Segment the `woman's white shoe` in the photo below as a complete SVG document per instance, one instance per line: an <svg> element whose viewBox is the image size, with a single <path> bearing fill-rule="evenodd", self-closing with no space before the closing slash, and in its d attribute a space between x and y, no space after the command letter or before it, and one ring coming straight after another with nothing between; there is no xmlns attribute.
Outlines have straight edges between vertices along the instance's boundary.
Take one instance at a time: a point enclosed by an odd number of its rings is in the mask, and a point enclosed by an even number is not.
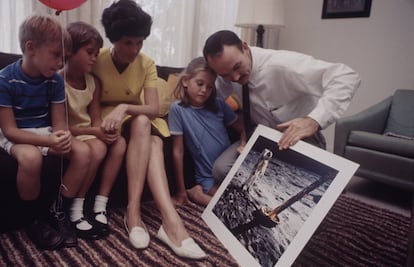
<svg viewBox="0 0 414 267"><path fill-rule="evenodd" d="M205 253L191 237L185 239L181 242L181 246L179 247L177 246L171 241L163 228L163 226L161 225L157 234L157 238L158 238L163 242L170 247L173 252L178 256L193 259L202 259L206 257Z"/></svg>
<svg viewBox="0 0 414 267"><path fill-rule="evenodd" d="M137 248L138 249L144 249L148 247L150 241L150 237L147 231L143 227L137 227L139 226L132 227L131 231L129 231L126 220L126 216L124 216L124 225L129 237L129 240L133 247Z"/></svg>

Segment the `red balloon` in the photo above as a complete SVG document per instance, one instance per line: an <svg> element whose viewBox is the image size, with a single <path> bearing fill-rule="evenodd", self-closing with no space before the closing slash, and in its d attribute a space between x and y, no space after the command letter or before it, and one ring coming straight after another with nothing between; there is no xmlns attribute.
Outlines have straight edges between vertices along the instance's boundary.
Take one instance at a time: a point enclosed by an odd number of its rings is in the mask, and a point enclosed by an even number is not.
<svg viewBox="0 0 414 267"><path fill-rule="evenodd" d="M39 1L49 7L60 11L64 10L68 10L73 9L78 7L85 2L87 1L85 0L41 0Z"/></svg>

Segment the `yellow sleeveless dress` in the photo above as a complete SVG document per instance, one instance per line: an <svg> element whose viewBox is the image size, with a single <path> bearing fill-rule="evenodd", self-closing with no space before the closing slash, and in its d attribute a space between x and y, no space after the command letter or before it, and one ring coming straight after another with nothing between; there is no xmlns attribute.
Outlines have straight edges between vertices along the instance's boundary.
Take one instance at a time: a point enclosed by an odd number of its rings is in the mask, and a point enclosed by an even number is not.
<svg viewBox="0 0 414 267"><path fill-rule="evenodd" d="M81 90L74 88L67 83L65 83L65 88L67 100L68 116L69 125L79 127L91 127L91 119L87 109L92 100L95 89L95 81L93 76L89 74L85 74L86 89ZM77 139L83 141L95 138L97 137L93 135L80 135L76 137Z"/></svg>

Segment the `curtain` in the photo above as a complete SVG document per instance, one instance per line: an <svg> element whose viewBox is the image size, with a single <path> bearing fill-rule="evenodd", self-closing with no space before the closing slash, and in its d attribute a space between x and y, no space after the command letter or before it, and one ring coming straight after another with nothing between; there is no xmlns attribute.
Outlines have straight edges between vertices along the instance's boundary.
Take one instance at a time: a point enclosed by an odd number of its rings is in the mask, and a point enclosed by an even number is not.
<svg viewBox="0 0 414 267"><path fill-rule="evenodd" d="M0 1L0 34L1 32L0 41L0 51L5 52L21 53L20 47L18 41L18 28L20 24L28 15L32 13L33 7L32 5L33 1L11 0Z"/></svg>
<svg viewBox="0 0 414 267"><path fill-rule="evenodd" d="M202 55L202 48L207 37L217 30L228 29L240 34L240 29L235 27L234 23L237 13L238 0L135 0L153 19L153 24L150 36L144 41L143 52L155 60L156 64L168 66L184 67L192 58ZM18 41L18 27L25 18L33 13L55 15L55 11L36 0L0 0L0 31L2 35L0 39L0 51L4 52L21 53ZM111 4L114 0L89 0L77 8L62 12L56 17L64 26L73 21L81 20L94 25L102 35L105 41L104 46L111 45L105 37L104 31L100 21L102 11Z"/></svg>

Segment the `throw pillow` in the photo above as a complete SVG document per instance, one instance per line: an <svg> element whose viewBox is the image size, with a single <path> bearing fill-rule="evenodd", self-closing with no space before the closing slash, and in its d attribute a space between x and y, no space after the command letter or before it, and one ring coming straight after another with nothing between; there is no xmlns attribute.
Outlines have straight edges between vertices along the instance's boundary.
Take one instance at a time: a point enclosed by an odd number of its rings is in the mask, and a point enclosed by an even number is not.
<svg viewBox="0 0 414 267"><path fill-rule="evenodd" d="M232 110L236 112L240 110L240 100L239 100L237 95L235 94L231 94L233 95L228 96L225 101L231 108Z"/></svg>
<svg viewBox="0 0 414 267"><path fill-rule="evenodd" d="M167 82L163 79L158 77L157 80L156 85L158 90L159 104L159 117L163 117L167 115L169 111L171 104L175 99L173 95L173 92L177 84L178 80L178 74L169 74ZM144 103L144 90L141 95L141 102Z"/></svg>
<svg viewBox="0 0 414 267"><path fill-rule="evenodd" d="M409 139L413 139L414 135L414 90L400 89L394 93L392 101L389 115L384 133L388 135Z"/></svg>

